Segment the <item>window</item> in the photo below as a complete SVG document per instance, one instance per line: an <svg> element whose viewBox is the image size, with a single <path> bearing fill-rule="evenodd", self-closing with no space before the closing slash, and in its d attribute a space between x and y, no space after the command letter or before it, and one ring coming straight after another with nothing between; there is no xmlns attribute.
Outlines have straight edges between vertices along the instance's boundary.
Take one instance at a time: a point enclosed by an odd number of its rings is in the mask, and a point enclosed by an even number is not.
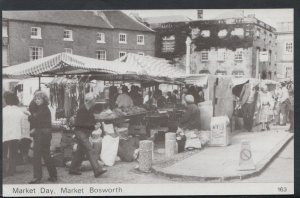
<svg viewBox="0 0 300 198"><path fill-rule="evenodd" d="M260 38L261 31L259 30L261 29L257 29L255 35L257 38Z"/></svg>
<svg viewBox="0 0 300 198"><path fill-rule="evenodd" d="M99 60L106 60L106 51L104 50L97 50L96 53L96 58Z"/></svg>
<svg viewBox="0 0 300 198"><path fill-rule="evenodd" d="M96 42L99 43L105 43L105 34L103 33L98 32L96 35Z"/></svg>
<svg viewBox="0 0 300 198"><path fill-rule="evenodd" d="M8 37L8 27L5 25L3 25L2 28L2 37Z"/></svg>
<svg viewBox="0 0 300 198"><path fill-rule="evenodd" d="M144 35L137 35L137 44L140 45L144 45Z"/></svg>
<svg viewBox="0 0 300 198"><path fill-rule="evenodd" d="M2 45L2 66L8 66L9 65L8 62L8 46L6 45Z"/></svg>
<svg viewBox="0 0 300 198"><path fill-rule="evenodd" d="M235 28L231 33L232 36L239 36L240 37L244 35L244 29L242 28Z"/></svg>
<svg viewBox="0 0 300 198"><path fill-rule="evenodd" d="M225 61L225 57L226 53L224 52L226 52L224 48L220 49L218 49L217 54L217 60L221 62Z"/></svg>
<svg viewBox="0 0 300 198"><path fill-rule="evenodd" d="M121 43L126 44L127 42L127 35L123 33L120 33L119 36L119 43Z"/></svg>
<svg viewBox="0 0 300 198"><path fill-rule="evenodd" d="M64 37L63 37L65 41L73 41L73 39L72 30L64 30Z"/></svg>
<svg viewBox="0 0 300 198"><path fill-rule="evenodd" d="M285 54L292 54L293 52L293 42L286 42L285 45L285 49L284 50Z"/></svg>
<svg viewBox="0 0 300 198"><path fill-rule="evenodd" d="M30 61L35 60L36 60L43 57L43 48L41 47L30 47Z"/></svg>
<svg viewBox="0 0 300 198"><path fill-rule="evenodd" d="M31 38L34 39L41 39L42 38L41 35L41 28L39 27L31 27Z"/></svg>
<svg viewBox="0 0 300 198"><path fill-rule="evenodd" d="M207 38L205 37L210 37L210 31L208 30L205 30L201 31L201 36Z"/></svg>
<svg viewBox="0 0 300 198"><path fill-rule="evenodd" d="M222 29L224 30L220 30L218 33L218 37L222 39L223 38L225 38L227 36L228 32L226 29Z"/></svg>
<svg viewBox="0 0 300 198"><path fill-rule="evenodd" d="M201 54L201 61L203 62L207 62L208 60L208 51L206 50L204 51L202 51Z"/></svg>
<svg viewBox="0 0 300 198"><path fill-rule="evenodd" d="M122 51L119 52L119 57L125 56L126 54L126 52Z"/></svg>
<svg viewBox="0 0 300 198"><path fill-rule="evenodd" d="M174 52L175 48L175 36L173 35L169 36L164 36L162 39L162 51L163 53L167 53Z"/></svg>
<svg viewBox="0 0 300 198"><path fill-rule="evenodd" d="M66 53L73 54L72 48L64 48L64 50Z"/></svg>
<svg viewBox="0 0 300 198"><path fill-rule="evenodd" d="M197 26L197 28L192 28L191 33L191 35L192 39L193 39L197 38L200 34L200 30Z"/></svg>
<svg viewBox="0 0 300 198"><path fill-rule="evenodd" d="M239 49L236 49L234 57L235 57L235 61L242 61L243 59L243 49L241 48L237 48Z"/></svg>
<svg viewBox="0 0 300 198"><path fill-rule="evenodd" d="M144 52L139 52L136 54L144 56Z"/></svg>

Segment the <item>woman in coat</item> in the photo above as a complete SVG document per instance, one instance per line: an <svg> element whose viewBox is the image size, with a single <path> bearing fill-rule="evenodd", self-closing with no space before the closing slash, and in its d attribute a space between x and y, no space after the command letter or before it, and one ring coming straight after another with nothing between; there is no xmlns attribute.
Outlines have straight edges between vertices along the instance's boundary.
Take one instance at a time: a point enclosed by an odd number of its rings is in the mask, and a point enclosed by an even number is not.
<svg viewBox="0 0 300 198"><path fill-rule="evenodd" d="M268 92L266 84L261 87L261 92L260 90L259 95L257 103L259 111L259 120L261 124L262 122L262 127L261 131L268 130L270 130L269 125L270 120L271 122L272 111L274 104L274 102L272 96L270 92Z"/></svg>
<svg viewBox="0 0 300 198"><path fill-rule="evenodd" d="M57 171L53 160L50 155L50 145L52 137L51 130L51 115L50 111L48 107L49 101L48 97L43 91L39 91L35 93L35 94L33 99L36 105L29 119L32 128L31 133L32 138L33 136L34 145L33 149L34 153L33 162L33 173L34 179L28 183L33 184L40 183L42 178L42 165L41 161L43 157L43 159L48 170L50 177L48 180L52 182L57 182Z"/></svg>

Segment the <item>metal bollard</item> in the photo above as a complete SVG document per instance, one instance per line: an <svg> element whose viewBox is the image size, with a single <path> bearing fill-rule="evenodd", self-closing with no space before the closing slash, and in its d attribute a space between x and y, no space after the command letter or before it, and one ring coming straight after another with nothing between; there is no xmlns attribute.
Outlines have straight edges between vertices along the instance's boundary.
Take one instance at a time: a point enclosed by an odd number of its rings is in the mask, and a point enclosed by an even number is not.
<svg viewBox="0 0 300 198"><path fill-rule="evenodd" d="M165 153L166 157L172 157L176 152L176 133L166 133L165 136Z"/></svg>
<svg viewBox="0 0 300 198"><path fill-rule="evenodd" d="M139 170L143 172L149 172L152 166L152 158L153 152L152 154L153 148L153 142L149 140L142 140L144 141L140 141L139 146Z"/></svg>

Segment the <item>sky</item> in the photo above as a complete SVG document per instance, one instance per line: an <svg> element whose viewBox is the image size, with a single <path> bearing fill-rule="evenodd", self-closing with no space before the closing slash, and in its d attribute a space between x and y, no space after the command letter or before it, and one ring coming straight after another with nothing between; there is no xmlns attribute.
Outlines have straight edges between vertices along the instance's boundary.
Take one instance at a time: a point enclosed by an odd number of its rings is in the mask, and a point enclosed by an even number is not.
<svg viewBox="0 0 300 198"><path fill-rule="evenodd" d="M244 14L246 15L251 14L255 14L255 17L264 22L276 28L276 24L279 22L289 21L293 21L293 9L244 9ZM128 14L132 12L134 12L138 13L140 17L166 16L167 15L183 15L195 20L197 19L197 10L195 9L184 10L186 9L178 10L180 9L176 10L124 10L124 12ZM212 19L224 12L232 11L234 9L228 10L230 9L203 9L203 19ZM237 11L241 11L240 9L238 10L234 10Z"/></svg>

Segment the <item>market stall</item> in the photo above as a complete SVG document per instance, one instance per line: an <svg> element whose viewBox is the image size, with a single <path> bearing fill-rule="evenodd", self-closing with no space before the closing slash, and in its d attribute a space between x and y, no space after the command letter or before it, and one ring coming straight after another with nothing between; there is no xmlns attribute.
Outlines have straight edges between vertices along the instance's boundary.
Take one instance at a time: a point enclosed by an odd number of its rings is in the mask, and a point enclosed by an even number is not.
<svg viewBox="0 0 300 198"><path fill-rule="evenodd" d="M227 116L231 118L233 111L233 97L231 92L232 86L231 76L220 75L200 74L193 75L189 75L185 77L185 83L189 86L202 87L204 94L204 101L197 104L200 109L201 125L203 130L210 130L210 122L212 117L221 116Z"/></svg>
<svg viewBox="0 0 300 198"><path fill-rule="evenodd" d="M103 131L122 131L122 129L127 128L127 133L133 135L137 135L142 138L147 138L146 129L148 122L147 115L160 112L156 109L150 112L147 110L148 106L133 106L129 108L117 108L109 106L110 101L115 102L115 95L118 94L117 84L124 84L125 82L134 83L138 83L143 88L147 88L151 87L154 91L160 83L182 85L183 83L162 75L158 76L149 75L144 69L137 65L132 65L124 62L108 61L101 61L94 59L65 53L61 53L30 62L12 66L3 70L3 76L9 78L17 77L24 78L38 77L36 78L53 77L52 81L46 85L50 90L50 106L56 109L55 117L58 118L53 123L54 127L59 130L63 130L61 141L61 153L69 159L71 155L74 142L71 137L73 129L74 119L77 110L83 103L84 95L89 92L94 92L98 96L97 101L97 105L101 104L98 112L95 112L95 118L104 125ZM105 82L112 82L109 87L105 87L109 90L108 94L104 92L105 86ZM100 94L99 83L100 81L104 82L104 88ZM60 152L55 157L60 156ZM167 72L173 71L172 69Z"/></svg>

